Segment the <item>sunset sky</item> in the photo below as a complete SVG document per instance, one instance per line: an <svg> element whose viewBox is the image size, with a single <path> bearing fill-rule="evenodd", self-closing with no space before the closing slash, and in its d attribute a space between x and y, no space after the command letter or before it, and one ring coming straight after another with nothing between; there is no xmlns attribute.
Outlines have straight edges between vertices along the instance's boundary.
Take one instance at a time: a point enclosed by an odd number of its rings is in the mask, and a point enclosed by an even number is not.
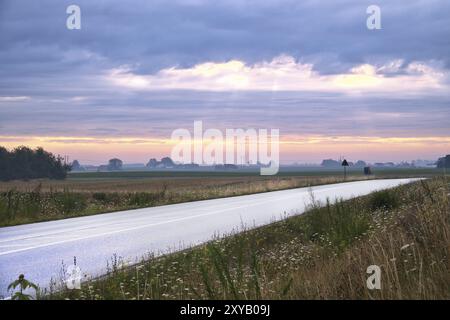
<svg viewBox="0 0 450 320"><path fill-rule="evenodd" d="M326 1L195 0L159 1L130 0L126 1L58 0L0 0L0 145L12 148L20 145L39 146L87 164L105 163L110 157L118 157L127 162L147 162L149 158L169 155L173 144L170 140L171 132L179 127L193 130L193 121L202 120L205 128L270 128L280 129L281 163L310 163L344 155L352 160L362 159L371 162L422 159L434 160L450 152L450 2L446 0ZM81 7L82 30L68 30L66 8L73 3ZM371 3L381 7L382 30L367 30L367 8Z"/></svg>

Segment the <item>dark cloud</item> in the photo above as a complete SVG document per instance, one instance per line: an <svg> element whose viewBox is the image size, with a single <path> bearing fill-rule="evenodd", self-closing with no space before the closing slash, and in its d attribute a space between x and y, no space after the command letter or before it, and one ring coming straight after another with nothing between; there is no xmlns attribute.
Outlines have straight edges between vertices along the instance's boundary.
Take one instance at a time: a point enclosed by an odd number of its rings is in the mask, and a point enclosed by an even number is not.
<svg viewBox="0 0 450 320"><path fill-rule="evenodd" d="M358 0L334 1L183 1L100 1L80 0L75 2L82 8L82 31L70 31L65 28L66 7L74 1L56 0L26 1L22 0L3 0L0 27L2 69L9 67L13 71L25 63L31 72L35 71L41 74L47 72L66 71L89 64L93 58L92 68L97 67L100 59L105 66L116 66L122 64L139 64L142 72L147 73L171 66L188 66L205 61L222 61L232 59L241 59L250 63L269 59L283 53L314 62L321 72L339 72L352 65L361 63L397 59L429 61L434 60L443 61L446 67L450 67L450 25L449 21L450 3L444 0L415 1L387 0L376 2L382 9L382 31L369 31L366 27L366 8L374 1ZM82 54L83 50L96 56L90 57Z"/></svg>
<svg viewBox="0 0 450 320"><path fill-rule="evenodd" d="M332 1L236 1L162 1L132 1L0 0L0 96L31 96L29 101L0 103L0 135L34 134L39 135L123 135L152 134L165 137L176 127L191 127L193 120L204 120L208 126L229 127L278 127L289 133L342 135L367 134L388 136L417 134L430 135L450 135L449 95L406 97L401 93L394 97L349 97L334 93L223 93L176 91L154 92L132 92L111 87L102 77L107 70L126 64L134 66L136 73L151 74L168 67L188 67L207 61L225 61L238 58L250 64L288 53L303 62L313 63L316 70L322 74L339 73L361 63L383 64L392 60L403 59L405 65L412 61L425 61L450 69L450 2L431 0L390 0L376 1L382 10L382 31L369 31L366 27L366 8L374 1L358 0ZM65 28L66 7L74 2L82 8L82 31L70 31Z"/></svg>
<svg viewBox="0 0 450 320"><path fill-rule="evenodd" d="M283 135L332 135L343 136L348 135L397 137L422 136L450 136L450 110L448 106L449 96L429 97L425 99L397 98L380 98L348 97L340 95L282 92L273 93L259 92L221 93L204 92L172 91L169 96L167 92L154 92L143 94L126 95L110 92L108 97L87 97L80 101L59 97L55 101L43 100L31 102L27 101L10 103L5 107L0 107L0 135L16 135L105 136L146 136L168 138L173 130L180 127L191 129L195 120L203 120L205 127L224 128L280 128Z"/></svg>

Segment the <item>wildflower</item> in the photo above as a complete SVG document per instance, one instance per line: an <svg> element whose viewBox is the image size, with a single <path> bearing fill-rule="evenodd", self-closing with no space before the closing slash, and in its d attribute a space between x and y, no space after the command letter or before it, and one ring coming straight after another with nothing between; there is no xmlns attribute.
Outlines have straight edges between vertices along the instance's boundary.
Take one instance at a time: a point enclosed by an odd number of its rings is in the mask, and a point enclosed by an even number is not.
<svg viewBox="0 0 450 320"><path fill-rule="evenodd" d="M409 244L407 244L403 246L399 249L402 251L406 249L411 245Z"/></svg>

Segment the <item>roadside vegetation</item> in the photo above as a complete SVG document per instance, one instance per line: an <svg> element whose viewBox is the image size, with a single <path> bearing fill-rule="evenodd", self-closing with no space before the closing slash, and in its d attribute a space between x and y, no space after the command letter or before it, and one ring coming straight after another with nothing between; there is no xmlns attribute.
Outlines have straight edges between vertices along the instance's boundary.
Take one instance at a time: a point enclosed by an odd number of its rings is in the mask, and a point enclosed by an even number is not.
<svg viewBox="0 0 450 320"><path fill-rule="evenodd" d="M320 203L315 202L307 213L265 226L220 239L216 239L204 245L159 257L146 256L138 265L129 265L119 257L113 257L108 267L109 273L102 278L86 280L79 291L55 287L39 296L44 299L450 299L450 233L449 180L435 178L427 181L421 181L347 201ZM381 290L368 290L366 286L367 268L370 264L381 267Z"/></svg>
<svg viewBox="0 0 450 320"><path fill-rule="evenodd" d="M200 178L124 179L110 180L96 180L80 181L76 180L58 181L50 181L12 182L0 184L0 226L8 226L34 222L60 219L122 210L156 206L192 201L234 196L316 185L334 183L343 181L342 177L337 176L325 177L273 177L269 178L253 177L226 177ZM363 179L357 176L347 177L347 181Z"/></svg>

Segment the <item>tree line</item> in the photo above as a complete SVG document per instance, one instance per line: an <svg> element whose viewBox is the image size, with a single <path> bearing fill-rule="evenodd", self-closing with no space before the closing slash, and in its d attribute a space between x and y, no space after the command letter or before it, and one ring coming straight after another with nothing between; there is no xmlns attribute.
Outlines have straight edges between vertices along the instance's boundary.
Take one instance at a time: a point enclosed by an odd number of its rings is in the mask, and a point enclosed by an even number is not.
<svg viewBox="0 0 450 320"><path fill-rule="evenodd" d="M450 168L450 154L443 157L439 158L437 162L437 168Z"/></svg>
<svg viewBox="0 0 450 320"><path fill-rule="evenodd" d="M56 156L40 147L33 150L25 146L21 146L9 151L0 145L0 180L6 181L11 180L24 180L41 178L58 179L65 179L69 170L70 172L70 165L64 163L62 157Z"/></svg>

